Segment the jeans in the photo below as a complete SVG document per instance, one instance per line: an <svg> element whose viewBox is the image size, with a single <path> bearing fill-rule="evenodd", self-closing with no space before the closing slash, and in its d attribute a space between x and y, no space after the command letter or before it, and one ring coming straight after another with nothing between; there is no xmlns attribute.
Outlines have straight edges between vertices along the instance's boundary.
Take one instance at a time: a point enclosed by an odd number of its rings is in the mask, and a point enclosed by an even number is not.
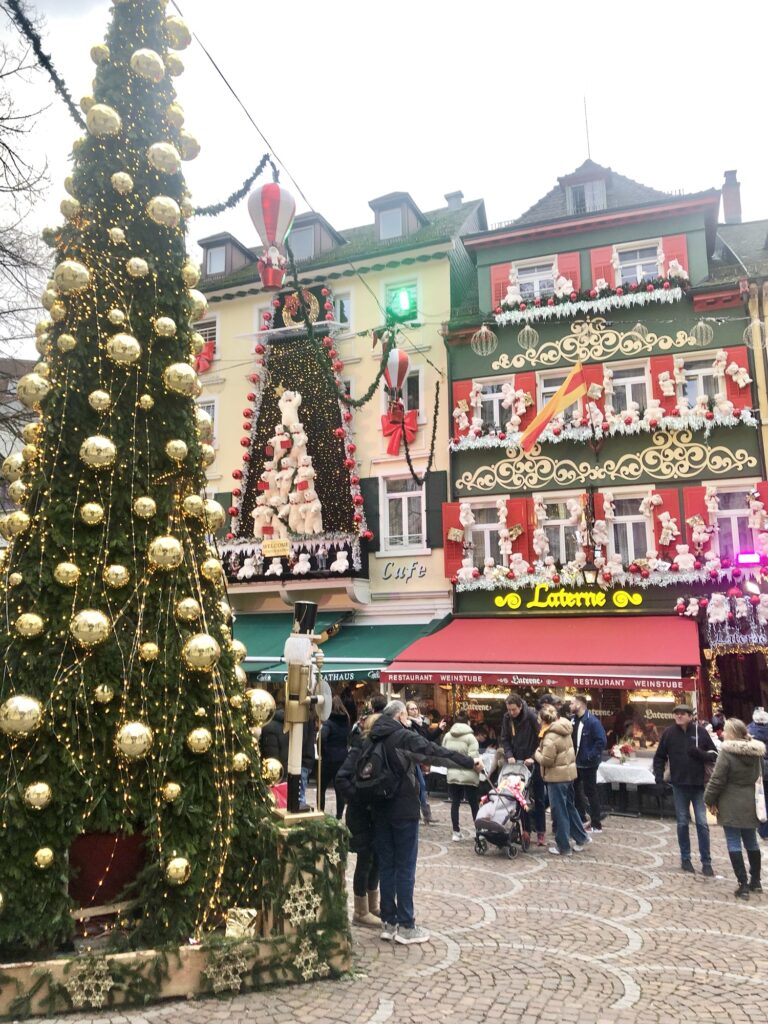
<svg viewBox="0 0 768 1024"><path fill-rule="evenodd" d="M597 782L597 766L591 767L585 767L577 766L578 777L575 783L575 803L582 820L585 820L587 805L589 809L590 824L594 828L601 828L601 813Z"/></svg>
<svg viewBox="0 0 768 1024"><path fill-rule="evenodd" d="M427 788L425 777L422 769L419 764L415 764L415 773L419 789L419 800L422 808L428 803Z"/></svg>
<svg viewBox="0 0 768 1024"><path fill-rule="evenodd" d="M303 805L306 803L306 791L308 783L309 773L309 769L302 766L301 773L299 791L299 803Z"/></svg>
<svg viewBox="0 0 768 1024"><path fill-rule="evenodd" d="M379 863L381 922L410 929L415 926L413 896L418 848L419 820L412 820L391 822L378 817L374 823L374 845Z"/></svg>
<svg viewBox="0 0 768 1024"><path fill-rule="evenodd" d="M562 783L547 783L547 789L551 810L556 823L556 845L561 854L570 851L570 838L576 843L582 845L588 842L588 837L584 829L574 801L574 788L571 782Z"/></svg>
<svg viewBox="0 0 768 1024"><path fill-rule="evenodd" d="M366 897L368 892L377 889L379 884L379 874L377 857L374 850L369 846L357 853L356 864L353 877L353 892L356 897Z"/></svg>
<svg viewBox="0 0 768 1024"><path fill-rule="evenodd" d="M741 828L730 826L724 826L724 830L727 847L729 853L740 853L742 841L746 850L751 851L759 850L759 845L757 839L756 830L752 828Z"/></svg>
<svg viewBox="0 0 768 1024"><path fill-rule="evenodd" d="M533 813L535 828L537 833L542 834L546 833L546 805L547 801L546 792L546 787L541 775L540 765L535 764L532 770L531 788L530 792L534 802Z"/></svg>
<svg viewBox="0 0 768 1024"><path fill-rule="evenodd" d="M477 814L479 803L479 799L478 786L449 783L448 790L451 801L451 820L453 831L460 832L459 821L459 808L463 797L471 809L473 823Z"/></svg>
<svg viewBox="0 0 768 1024"><path fill-rule="evenodd" d="M758 825L757 832L760 837L765 840L768 840L768 822L763 822Z"/></svg>
<svg viewBox="0 0 768 1024"><path fill-rule="evenodd" d="M704 802L704 787L689 785L673 785L673 793L677 822L677 833L682 862L691 861L691 851L689 829L689 806L693 805L699 849L702 865L711 865L709 828L706 817L706 810Z"/></svg>

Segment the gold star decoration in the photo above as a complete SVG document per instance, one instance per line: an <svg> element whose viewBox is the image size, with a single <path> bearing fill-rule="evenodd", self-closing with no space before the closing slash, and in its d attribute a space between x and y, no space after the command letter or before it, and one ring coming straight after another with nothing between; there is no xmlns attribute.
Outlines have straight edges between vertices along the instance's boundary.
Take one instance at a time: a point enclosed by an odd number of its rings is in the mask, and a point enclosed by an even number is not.
<svg viewBox="0 0 768 1024"><path fill-rule="evenodd" d="M274 388L274 392L277 397L280 398L286 389L281 383Z"/></svg>
<svg viewBox="0 0 768 1024"><path fill-rule="evenodd" d="M73 963L67 979L64 984L72 1000L73 1007L80 1008L89 1005L97 1009L103 1007L107 999L107 995L114 984L106 959L93 957L86 957Z"/></svg>

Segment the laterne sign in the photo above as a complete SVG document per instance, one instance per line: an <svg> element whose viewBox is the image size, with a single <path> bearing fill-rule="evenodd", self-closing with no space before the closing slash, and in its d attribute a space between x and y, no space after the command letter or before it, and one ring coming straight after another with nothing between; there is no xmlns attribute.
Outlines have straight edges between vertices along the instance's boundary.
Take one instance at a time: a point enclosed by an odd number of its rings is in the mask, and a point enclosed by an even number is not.
<svg viewBox="0 0 768 1024"><path fill-rule="evenodd" d="M609 591L595 590L578 590L561 587L554 587L547 584L537 584L532 591L511 591L505 594L498 594L493 597L493 605L496 609L521 613L546 611L550 612L565 611L569 613L580 612L602 612L612 613L640 608L643 603L643 596L640 592L618 589Z"/></svg>

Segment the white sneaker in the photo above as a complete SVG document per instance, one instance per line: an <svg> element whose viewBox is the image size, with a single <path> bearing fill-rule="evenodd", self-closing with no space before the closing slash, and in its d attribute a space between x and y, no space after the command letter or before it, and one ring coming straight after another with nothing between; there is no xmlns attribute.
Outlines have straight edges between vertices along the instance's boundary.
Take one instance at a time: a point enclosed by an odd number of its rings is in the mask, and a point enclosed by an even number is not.
<svg viewBox="0 0 768 1024"><path fill-rule="evenodd" d="M567 857L572 855L570 849L566 852L561 852L557 846L549 847L549 853L553 855Z"/></svg>
<svg viewBox="0 0 768 1024"><path fill-rule="evenodd" d="M458 842L462 841L462 835L460 831L454 831L452 835L452 838L453 842Z"/></svg>
<svg viewBox="0 0 768 1024"><path fill-rule="evenodd" d="M382 922L380 937L381 940L386 941L391 941L395 939L397 934L398 929L396 924L391 924L384 922Z"/></svg>
<svg viewBox="0 0 768 1024"><path fill-rule="evenodd" d="M427 930L417 926L410 929L398 927L395 937L395 941L402 944L424 943L430 940L430 935Z"/></svg>
<svg viewBox="0 0 768 1024"><path fill-rule="evenodd" d="M572 844L572 848L574 852L583 852L584 848L588 845L592 843L592 840L588 835L582 843L578 844L574 842Z"/></svg>

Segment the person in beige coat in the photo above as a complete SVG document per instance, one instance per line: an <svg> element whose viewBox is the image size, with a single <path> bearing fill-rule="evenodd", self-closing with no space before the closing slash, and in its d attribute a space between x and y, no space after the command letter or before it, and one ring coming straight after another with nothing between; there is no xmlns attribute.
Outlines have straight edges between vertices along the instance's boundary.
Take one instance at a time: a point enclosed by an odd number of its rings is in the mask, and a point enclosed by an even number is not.
<svg viewBox="0 0 768 1024"><path fill-rule="evenodd" d="M453 841L460 841L462 837L459 824L459 809L463 797L468 804L472 815L473 824L477 814L479 803L479 778L477 772L472 769L465 769L450 766L447 770L448 791L451 799L451 819L453 831ZM455 717L453 725L443 738L442 744L445 748L465 754L474 759L479 756L479 744L468 722L467 713L459 712Z"/></svg>
<svg viewBox="0 0 768 1024"><path fill-rule="evenodd" d="M585 831L575 805L574 784L577 774L575 754L572 736L573 726L568 719L558 717L558 711L551 705L544 705L539 712L539 719L543 732L538 749L534 752L534 759L539 764L543 780L546 786L552 815L556 830L556 846L550 847L549 852L554 855L570 856L572 852L571 841L575 852L581 852L591 839Z"/></svg>

